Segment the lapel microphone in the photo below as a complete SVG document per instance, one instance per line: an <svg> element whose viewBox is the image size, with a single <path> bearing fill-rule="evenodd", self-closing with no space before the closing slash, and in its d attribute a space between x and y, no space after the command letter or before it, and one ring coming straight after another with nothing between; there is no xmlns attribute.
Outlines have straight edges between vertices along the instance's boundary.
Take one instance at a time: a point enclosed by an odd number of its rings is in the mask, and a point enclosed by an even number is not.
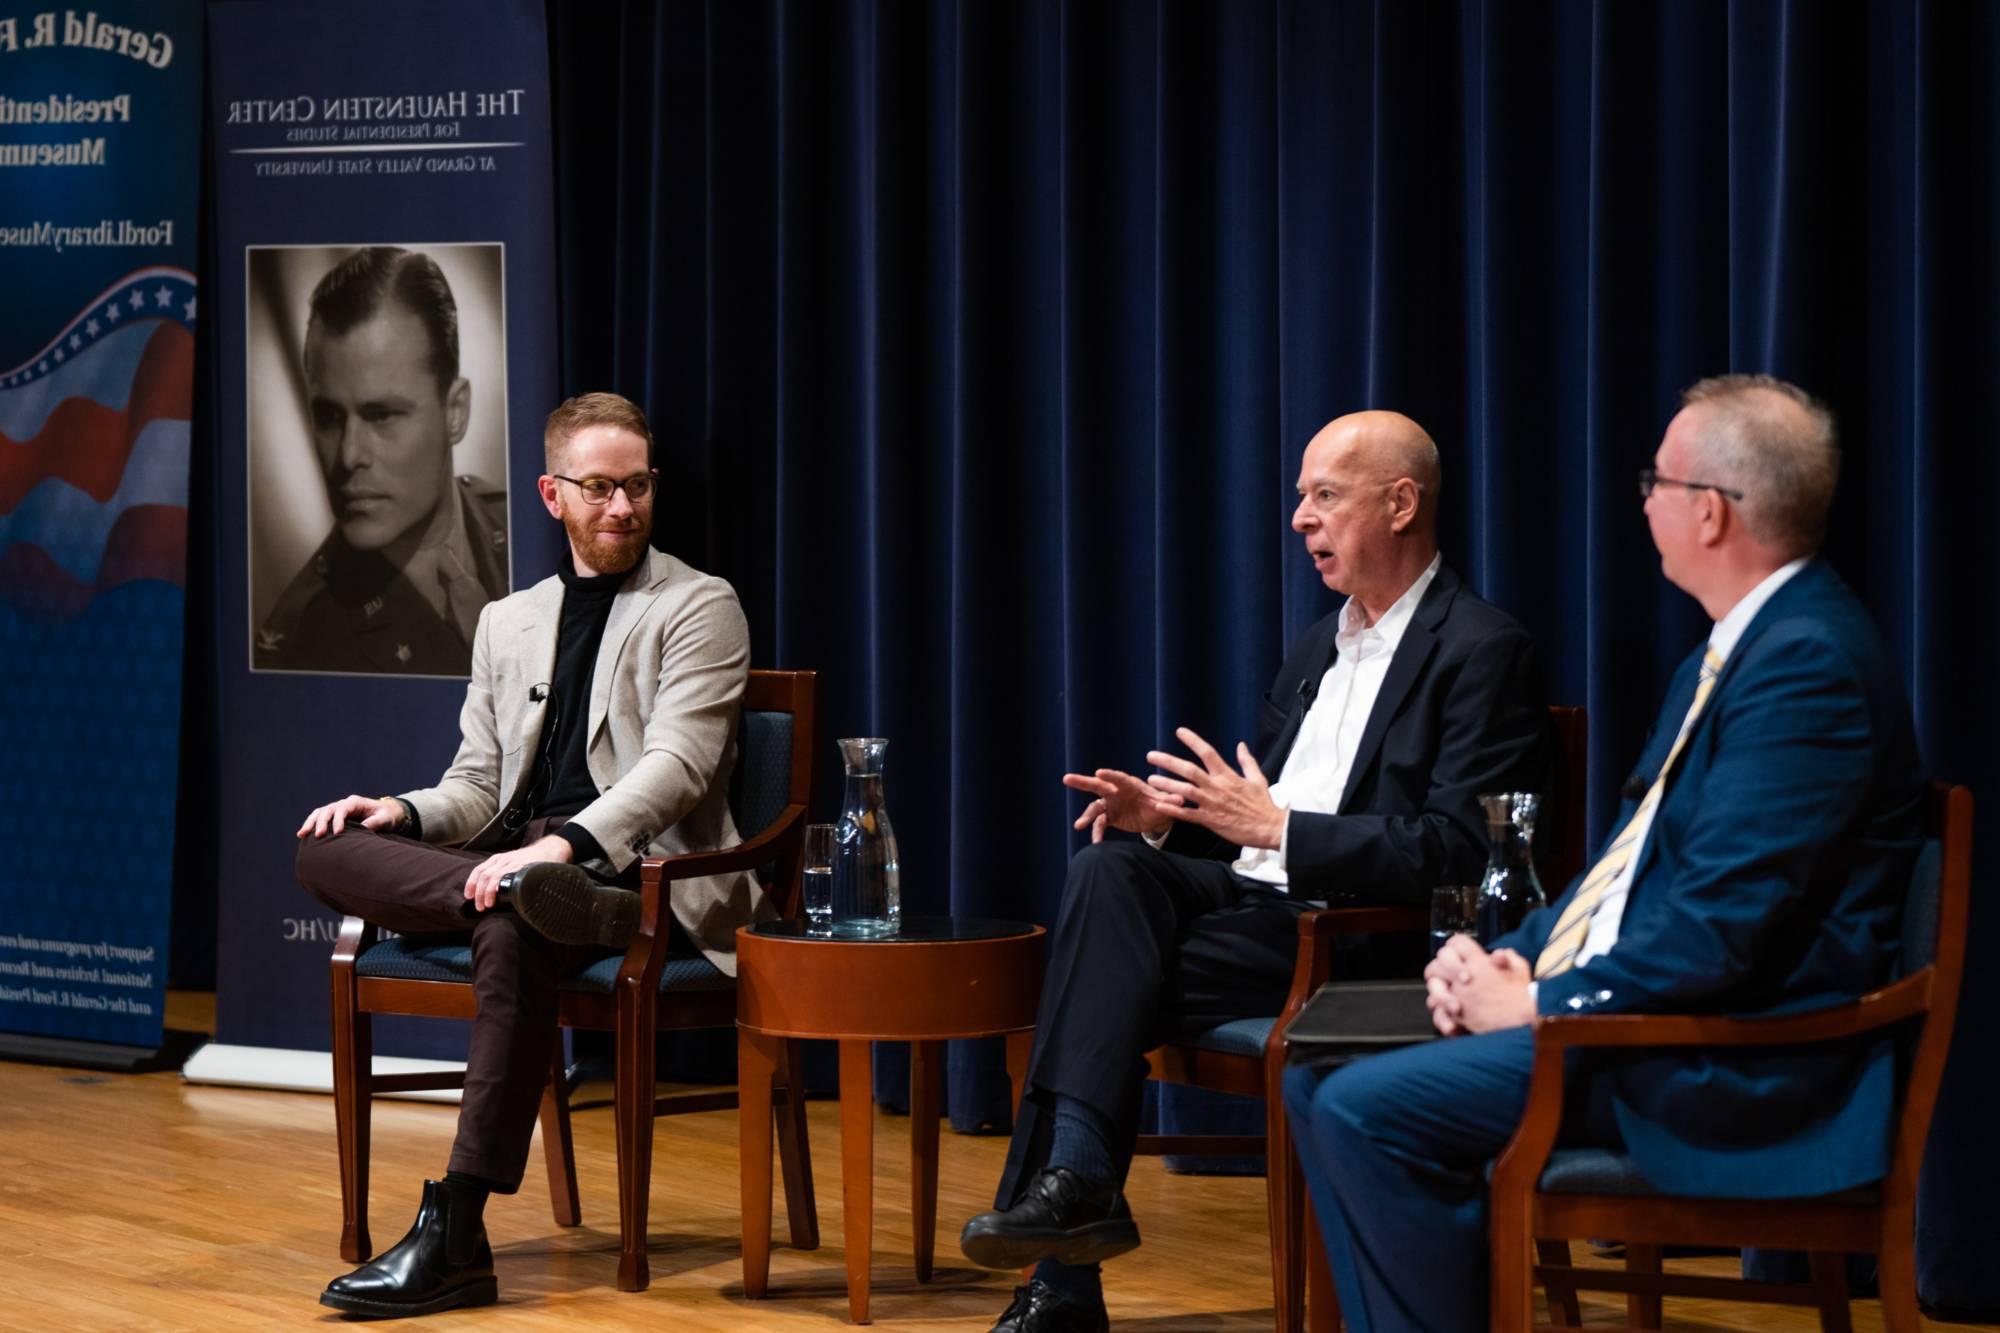
<svg viewBox="0 0 2000 1333"><path fill-rule="evenodd" d="M538 683L529 687L528 696L531 703L541 703L549 697L549 683Z"/></svg>
<svg viewBox="0 0 2000 1333"><path fill-rule="evenodd" d="M1304 706L1309 709L1315 701L1318 687L1318 679L1310 676L1300 681L1297 691L1298 696Z"/></svg>
<svg viewBox="0 0 2000 1333"><path fill-rule="evenodd" d="M1635 773L1627 778L1621 789L1621 798L1628 800L1642 800L1651 786L1651 780Z"/></svg>

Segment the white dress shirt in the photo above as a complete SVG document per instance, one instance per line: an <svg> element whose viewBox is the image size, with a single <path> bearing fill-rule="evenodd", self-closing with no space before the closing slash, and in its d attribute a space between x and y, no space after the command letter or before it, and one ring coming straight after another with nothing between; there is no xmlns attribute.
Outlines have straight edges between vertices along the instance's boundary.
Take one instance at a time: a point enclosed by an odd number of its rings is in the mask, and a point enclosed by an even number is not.
<svg viewBox="0 0 2000 1333"><path fill-rule="evenodd" d="M1282 890L1287 889L1286 849L1290 812L1337 814L1362 735L1393 656L1416 609L1441 566L1441 556L1435 556L1425 570L1372 626L1363 625L1363 609L1352 596L1343 604L1335 639L1337 657L1322 677L1280 774L1270 789L1273 801L1288 812L1285 832L1278 849L1244 848L1232 868L1239 874Z"/></svg>
<svg viewBox="0 0 2000 1333"><path fill-rule="evenodd" d="M1617 941L1624 907L1650 831L1650 820L1622 873L1606 889L1589 923L1584 946L1578 951L1576 966L1583 967L1593 958L1607 953ZM1786 564L1766 577L1714 624L1707 644L1724 664L1750 622L1773 595L1803 567L1811 557L1803 557ZM1692 719L1684 718L1680 729L1684 734Z"/></svg>

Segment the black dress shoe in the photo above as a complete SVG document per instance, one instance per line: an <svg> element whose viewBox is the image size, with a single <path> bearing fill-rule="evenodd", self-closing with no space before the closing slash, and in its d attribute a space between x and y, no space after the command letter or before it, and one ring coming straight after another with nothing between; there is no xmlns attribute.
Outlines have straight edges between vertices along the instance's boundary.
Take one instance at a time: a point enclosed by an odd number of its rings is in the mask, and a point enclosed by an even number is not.
<svg viewBox="0 0 2000 1333"><path fill-rule="evenodd" d="M962 1252L975 1263L994 1269L1017 1269L1047 1258L1071 1265L1098 1263L1136 1248L1141 1239L1121 1193L1109 1185L1090 1185L1066 1168L1056 1167L1041 1171L1013 1207L976 1216L965 1225L960 1240Z"/></svg>
<svg viewBox="0 0 2000 1333"><path fill-rule="evenodd" d="M1039 1279L1031 1279L1028 1285L1015 1288L1012 1301L990 1333L1108 1333L1109 1324L1105 1307L1100 1303L1087 1303L1060 1292Z"/></svg>
<svg viewBox="0 0 2000 1333"><path fill-rule="evenodd" d="M574 865L547 861L529 865L501 877L496 902L508 902L536 931L563 944L592 945L621 949L628 947L639 926L643 898L637 891L601 883Z"/></svg>
<svg viewBox="0 0 2000 1333"><path fill-rule="evenodd" d="M480 1215L440 1181L426 1181L420 1211L410 1231L392 1248L361 1268L333 1280L319 1299L322 1305L345 1312L375 1317L397 1317L429 1314L457 1307L490 1304L498 1299L492 1256Z"/></svg>

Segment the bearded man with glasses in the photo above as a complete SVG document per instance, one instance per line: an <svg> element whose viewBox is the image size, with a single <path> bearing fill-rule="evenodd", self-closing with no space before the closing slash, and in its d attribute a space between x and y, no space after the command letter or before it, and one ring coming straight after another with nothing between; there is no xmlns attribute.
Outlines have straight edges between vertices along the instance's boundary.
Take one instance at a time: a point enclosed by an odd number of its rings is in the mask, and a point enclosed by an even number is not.
<svg viewBox="0 0 2000 1333"><path fill-rule="evenodd" d="M299 881L322 904L405 934L470 931L476 1004L456 1141L444 1180L427 1182L416 1224L397 1246L328 1286L321 1304L371 1317L421 1314L498 1299L482 1218L486 1195L519 1189L555 1040L558 980L582 961L628 946L639 924L638 860L730 845L740 840L725 801L749 656L747 623L731 586L649 546L655 485L649 428L638 406L612 393L571 398L549 416L540 497L568 534L568 549L551 578L486 606L478 619L457 757L436 786L392 797L349 796L314 809L297 831ZM734 929L774 913L755 876L747 873L675 882L672 929L726 974L734 975Z"/></svg>

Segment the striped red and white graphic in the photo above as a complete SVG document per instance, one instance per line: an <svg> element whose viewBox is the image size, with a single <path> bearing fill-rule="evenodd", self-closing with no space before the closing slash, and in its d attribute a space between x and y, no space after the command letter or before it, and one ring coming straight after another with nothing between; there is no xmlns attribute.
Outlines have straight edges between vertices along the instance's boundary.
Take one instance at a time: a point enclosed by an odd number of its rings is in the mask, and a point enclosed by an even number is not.
<svg viewBox="0 0 2000 1333"><path fill-rule="evenodd" d="M34 356L0 375L0 602L35 620L69 620L80 614L100 593L136 580L159 580L184 586L195 307L194 275L180 268L154 267L136 271L105 290Z"/></svg>

